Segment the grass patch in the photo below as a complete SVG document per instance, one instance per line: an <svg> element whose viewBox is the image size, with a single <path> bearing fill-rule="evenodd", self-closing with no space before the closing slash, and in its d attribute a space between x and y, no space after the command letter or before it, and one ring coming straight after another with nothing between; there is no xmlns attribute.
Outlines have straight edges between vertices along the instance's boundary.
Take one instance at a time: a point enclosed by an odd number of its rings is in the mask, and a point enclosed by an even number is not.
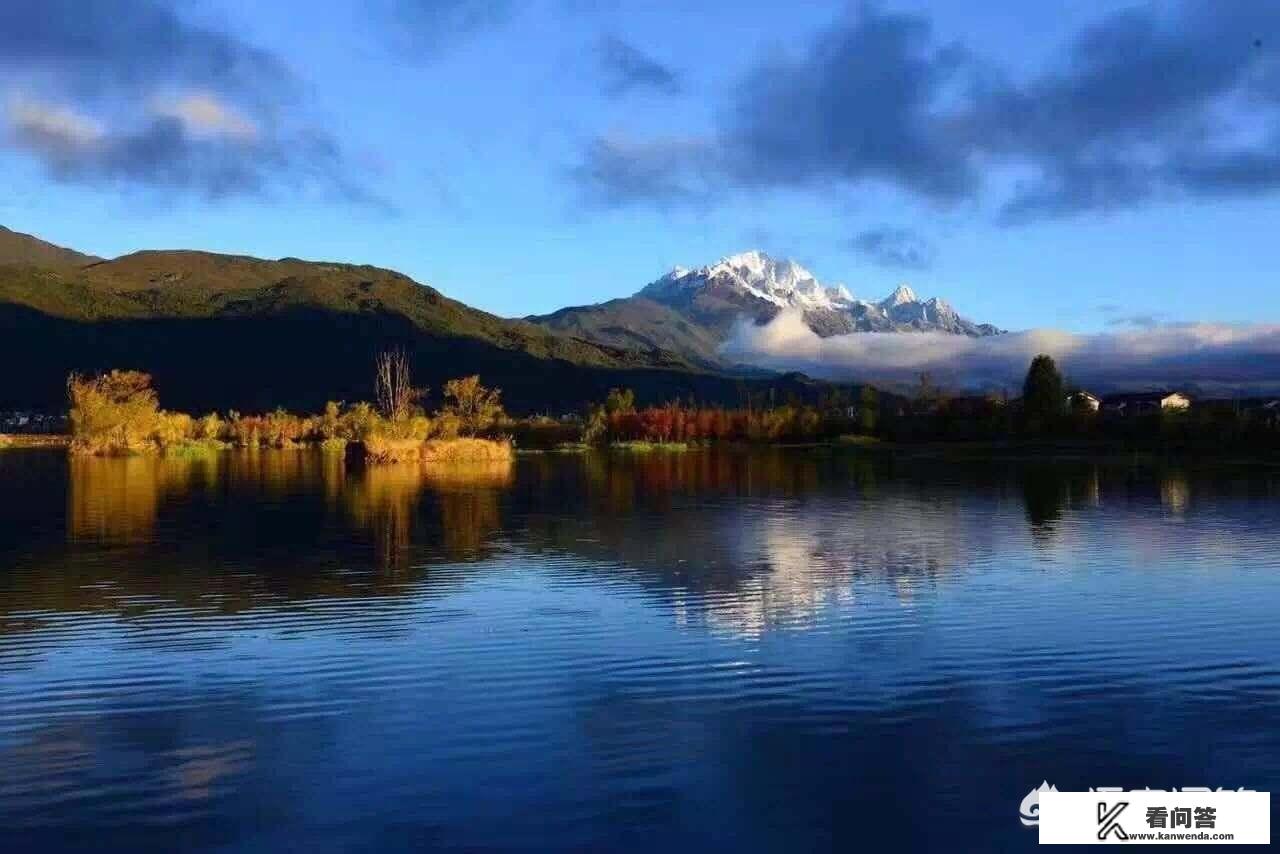
<svg viewBox="0 0 1280 854"><path fill-rule="evenodd" d="M320 449L327 453L332 453L345 454L348 444L348 440L344 438L333 437L322 440L319 444Z"/></svg>
<svg viewBox="0 0 1280 854"><path fill-rule="evenodd" d="M370 435L365 438L362 444L366 461L379 464L385 464L416 461L420 459L424 444L423 440L414 438L399 439L376 435Z"/></svg>
<svg viewBox="0 0 1280 854"><path fill-rule="evenodd" d="M841 434L835 440L835 444L846 447L872 447L880 444L880 439L874 436L870 436L858 434Z"/></svg>
<svg viewBox="0 0 1280 854"><path fill-rule="evenodd" d="M678 442L652 442L643 440L633 441L615 442L610 444L610 449L639 453L646 453L658 451L679 453L687 451L689 447L688 443Z"/></svg>
<svg viewBox="0 0 1280 854"><path fill-rule="evenodd" d="M429 440L422 444L420 460L430 463L465 463L478 462L493 463L510 461L514 455L513 448L510 442L471 438L457 438L442 440Z"/></svg>
<svg viewBox="0 0 1280 854"><path fill-rule="evenodd" d="M231 446L226 443L212 439L204 439L202 440L189 440L163 446L163 455L168 458L181 459L200 459L210 457Z"/></svg>
<svg viewBox="0 0 1280 854"><path fill-rule="evenodd" d="M395 439L378 436L368 436L363 444L366 461L378 464L417 462L438 464L445 463L475 463L508 462L514 457L514 451L510 442L471 438L423 440L419 439Z"/></svg>

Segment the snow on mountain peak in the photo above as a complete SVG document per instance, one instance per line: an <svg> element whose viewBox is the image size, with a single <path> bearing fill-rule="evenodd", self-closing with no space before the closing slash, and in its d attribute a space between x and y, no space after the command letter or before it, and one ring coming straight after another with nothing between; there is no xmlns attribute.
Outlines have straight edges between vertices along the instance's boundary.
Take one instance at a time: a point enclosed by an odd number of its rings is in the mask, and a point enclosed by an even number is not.
<svg viewBox="0 0 1280 854"><path fill-rule="evenodd" d="M845 285L840 283L826 287L825 290L828 296L833 302L844 303L853 303L854 299L853 295Z"/></svg>
<svg viewBox="0 0 1280 854"><path fill-rule="evenodd" d="M750 250L722 258L715 266L726 266L748 270L758 275L763 275L765 270L774 263L772 259L764 253L758 250Z"/></svg>
<svg viewBox="0 0 1280 854"><path fill-rule="evenodd" d="M880 306L887 309L906 304L920 302L914 291L908 286L904 284L899 286L886 298L880 302Z"/></svg>
<svg viewBox="0 0 1280 854"><path fill-rule="evenodd" d="M724 257L714 264L691 270L677 267L652 286L661 292L676 289L695 288L713 280L726 282L741 292L781 307L796 307L804 309L836 308L852 303L852 297L845 287L824 288L814 275L797 262L787 259L777 260L758 250L752 250Z"/></svg>
<svg viewBox="0 0 1280 854"><path fill-rule="evenodd" d="M678 267L641 291L642 295L663 302L683 304L689 297L707 291L714 292L720 300L738 304L759 318L761 304L801 310L825 335L857 329L866 331L939 329L977 335L993 334L998 331L994 327L972 323L959 316L949 304L938 298L922 301L908 285L901 285L882 301L872 302L858 299L842 284L824 285L803 266L789 259L777 260L758 250L752 250L725 257L713 264L693 269Z"/></svg>
<svg viewBox="0 0 1280 854"><path fill-rule="evenodd" d="M791 259L776 260L760 250L750 250L722 258L714 264L694 269L677 267L649 287L650 294L696 289L713 280L721 281L746 294L784 308L846 310L856 306L873 306L855 298L847 287L842 284L823 286L812 273ZM917 304L921 301L910 287L903 285L874 306L886 312L900 307Z"/></svg>

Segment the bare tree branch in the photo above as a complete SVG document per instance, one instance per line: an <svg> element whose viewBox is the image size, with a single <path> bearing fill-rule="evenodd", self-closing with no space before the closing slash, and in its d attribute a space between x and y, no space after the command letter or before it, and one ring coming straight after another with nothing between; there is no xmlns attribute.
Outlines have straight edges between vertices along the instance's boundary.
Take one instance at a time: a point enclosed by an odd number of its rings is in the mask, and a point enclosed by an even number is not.
<svg viewBox="0 0 1280 854"><path fill-rule="evenodd" d="M409 417L416 402L425 394L425 390L416 389L412 386L409 360L402 349L381 352L377 358L375 364L375 388L378 407L384 416L392 420L400 420Z"/></svg>

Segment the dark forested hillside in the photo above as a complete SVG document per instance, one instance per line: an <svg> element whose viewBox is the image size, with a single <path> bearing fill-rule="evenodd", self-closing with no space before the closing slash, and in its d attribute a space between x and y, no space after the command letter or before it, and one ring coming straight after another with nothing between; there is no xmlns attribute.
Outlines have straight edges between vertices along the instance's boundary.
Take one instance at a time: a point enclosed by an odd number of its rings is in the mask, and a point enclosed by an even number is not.
<svg viewBox="0 0 1280 854"><path fill-rule="evenodd" d="M815 385L801 378L738 377L709 372L666 350L614 347L478 311L395 272L372 267L285 259L276 261L184 251L139 253L78 268L0 264L0 357L7 369L0 383L0 408L58 408L62 403L64 381L69 371L91 372L116 367L151 372L166 406L196 410L284 406L316 409L327 399L350 400L370 397L372 360L380 350L401 346L411 357L417 382L438 391L446 379L474 372L502 390L512 411L565 411L602 398L612 385L634 387L640 400L650 402L693 396L708 402L739 402L751 391L803 396L817 394Z"/></svg>

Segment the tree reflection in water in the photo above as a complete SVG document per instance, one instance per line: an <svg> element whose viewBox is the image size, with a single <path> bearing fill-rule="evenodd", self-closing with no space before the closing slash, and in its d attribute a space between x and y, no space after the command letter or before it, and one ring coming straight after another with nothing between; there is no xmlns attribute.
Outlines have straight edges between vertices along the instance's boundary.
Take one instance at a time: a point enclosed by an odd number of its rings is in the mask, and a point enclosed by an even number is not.
<svg viewBox="0 0 1280 854"><path fill-rule="evenodd" d="M401 569L412 564L414 549L438 545L450 559L470 559L479 555L485 542L501 525L498 495L514 481L514 464L508 461L441 465L415 463L367 466L349 476L343 495L349 516L355 526L366 531L371 537L376 561L382 568ZM420 507L428 493L436 500L438 513L434 524L423 516Z"/></svg>
<svg viewBox="0 0 1280 854"><path fill-rule="evenodd" d="M194 460L145 456L123 457L71 457L68 461L69 480L67 521L68 537L71 541L93 542L118 545L143 543L153 539L160 504L165 497L189 492L200 486L210 486L217 480L219 456L211 455Z"/></svg>

